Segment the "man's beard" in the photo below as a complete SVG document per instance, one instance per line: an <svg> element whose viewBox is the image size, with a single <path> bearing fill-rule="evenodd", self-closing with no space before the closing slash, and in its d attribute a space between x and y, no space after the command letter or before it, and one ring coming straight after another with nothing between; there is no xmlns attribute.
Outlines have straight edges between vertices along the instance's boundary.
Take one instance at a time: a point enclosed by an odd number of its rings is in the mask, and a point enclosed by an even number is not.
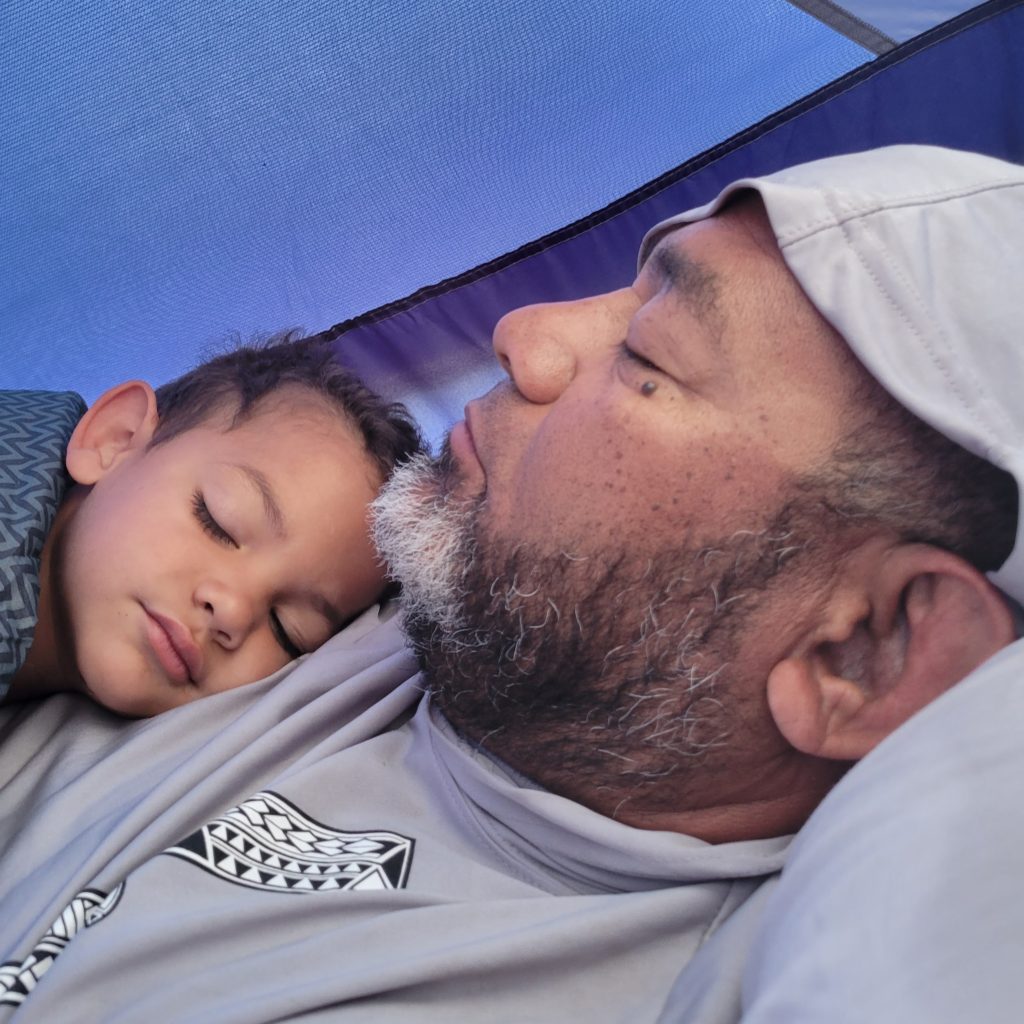
<svg viewBox="0 0 1024 1024"><path fill-rule="evenodd" d="M699 786L691 766L700 764L702 779L719 764L715 754L740 728L765 729L764 689L744 687L734 664L746 622L775 578L805 546L794 541L793 505L784 502L768 526L698 543L683 530L678 544L642 552L588 550L584 542L548 549L496 535L487 521L486 496L460 497L453 489L457 481L448 448L435 463L425 457L398 470L373 506L375 541L403 589L404 625L436 704L459 733L548 788L611 814L677 802Z"/></svg>

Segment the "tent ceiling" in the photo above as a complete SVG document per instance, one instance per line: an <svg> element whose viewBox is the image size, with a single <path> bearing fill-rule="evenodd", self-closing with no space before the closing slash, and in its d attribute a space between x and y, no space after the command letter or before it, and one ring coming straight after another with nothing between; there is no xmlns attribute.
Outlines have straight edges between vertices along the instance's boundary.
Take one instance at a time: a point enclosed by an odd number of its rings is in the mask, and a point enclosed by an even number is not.
<svg viewBox="0 0 1024 1024"><path fill-rule="evenodd" d="M608 203L870 59L879 48L830 28L825 13L860 19L881 37L906 38L971 6L951 0L927 3L740 0L730 4L587 0L359 3L348 0L187 0L171 5L126 5L120 0L70 4L0 4L0 90L6 111L0 141L0 387L77 388L89 399L119 379L140 376L159 382L179 373L227 336L296 326L318 330L517 248Z"/></svg>
<svg viewBox="0 0 1024 1024"><path fill-rule="evenodd" d="M432 439L439 440L467 403L501 376L488 345L496 321L509 310L531 302L563 300L616 288L631 279L638 242L653 222L709 200L730 180L837 153L906 142L926 142L964 148L1024 163L1024 131L1017 97L1024 94L1024 0L992 0L867 64L678 167L605 209L489 264L334 329L339 356L389 393L409 401Z"/></svg>
<svg viewBox="0 0 1024 1024"><path fill-rule="evenodd" d="M353 0L186 0L173 4L125 4L120 0L70 4L0 4L0 89L6 111L0 141L0 337L4 346L2 386L77 387L89 398L119 379L140 375L158 382L186 369L202 349L227 335L299 325L313 331L481 263L588 213L871 58L871 53L782 0L751 0L703 5L656 0L609 4L599 0L357 3Z"/></svg>

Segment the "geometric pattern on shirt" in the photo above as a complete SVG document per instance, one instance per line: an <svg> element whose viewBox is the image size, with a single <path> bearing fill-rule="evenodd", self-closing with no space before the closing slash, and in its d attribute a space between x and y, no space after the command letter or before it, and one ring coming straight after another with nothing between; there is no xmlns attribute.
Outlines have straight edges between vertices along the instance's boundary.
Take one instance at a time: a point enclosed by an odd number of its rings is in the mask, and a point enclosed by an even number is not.
<svg viewBox="0 0 1024 1024"><path fill-rule="evenodd" d="M75 896L29 955L22 961L12 961L0 965L0 1005L20 1005L33 990L57 957L78 933L105 918L116 907L124 888L123 881L109 895L97 890L87 889Z"/></svg>
<svg viewBox="0 0 1024 1024"><path fill-rule="evenodd" d="M26 658L35 631L39 589L39 572L42 550L66 486L65 455L69 438L86 407L79 395L68 392L0 391L0 697Z"/></svg>
<svg viewBox="0 0 1024 1024"><path fill-rule="evenodd" d="M351 832L331 828L314 820L278 794L266 790L240 804L163 852L190 861L220 878L236 884L272 892L305 893L394 889L405 888L411 864L414 840L383 830Z"/></svg>

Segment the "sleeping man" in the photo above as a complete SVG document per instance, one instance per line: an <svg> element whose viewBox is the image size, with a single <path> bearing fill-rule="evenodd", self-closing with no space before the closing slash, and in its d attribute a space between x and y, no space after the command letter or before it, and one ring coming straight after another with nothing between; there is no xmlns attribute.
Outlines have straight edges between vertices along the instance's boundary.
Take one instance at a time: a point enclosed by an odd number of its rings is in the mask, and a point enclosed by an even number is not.
<svg viewBox="0 0 1024 1024"><path fill-rule="evenodd" d="M371 613L272 688L246 687L157 720L125 727L66 696L3 720L0 772L0 1020L107 1020L613 1021L738 1019L742 959L794 833L858 760L1015 639L1010 599L1024 596L1024 552L1016 541L1023 417L1016 396L1024 171L990 159L915 146L826 160L729 187L715 203L655 227L644 242L636 281L606 295L512 312L496 328L493 345L509 379L469 406L440 459L399 471L376 504L376 538L403 587L404 621L421 674L403 649L392 617Z"/></svg>

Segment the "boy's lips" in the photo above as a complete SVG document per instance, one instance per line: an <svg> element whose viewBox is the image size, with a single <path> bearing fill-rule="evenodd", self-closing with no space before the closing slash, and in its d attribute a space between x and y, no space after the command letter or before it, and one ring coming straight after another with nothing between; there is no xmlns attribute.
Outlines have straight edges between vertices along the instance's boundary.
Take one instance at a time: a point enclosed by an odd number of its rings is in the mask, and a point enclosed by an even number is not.
<svg viewBox="0 0 1024 1024"><path fill-rule="evenodd" d="M144 607L147 618L147 636L151 647L162 668L172 680L180 684L197 684L202 674L203 661L202 654L186 627L174 619Z"/></svg>

